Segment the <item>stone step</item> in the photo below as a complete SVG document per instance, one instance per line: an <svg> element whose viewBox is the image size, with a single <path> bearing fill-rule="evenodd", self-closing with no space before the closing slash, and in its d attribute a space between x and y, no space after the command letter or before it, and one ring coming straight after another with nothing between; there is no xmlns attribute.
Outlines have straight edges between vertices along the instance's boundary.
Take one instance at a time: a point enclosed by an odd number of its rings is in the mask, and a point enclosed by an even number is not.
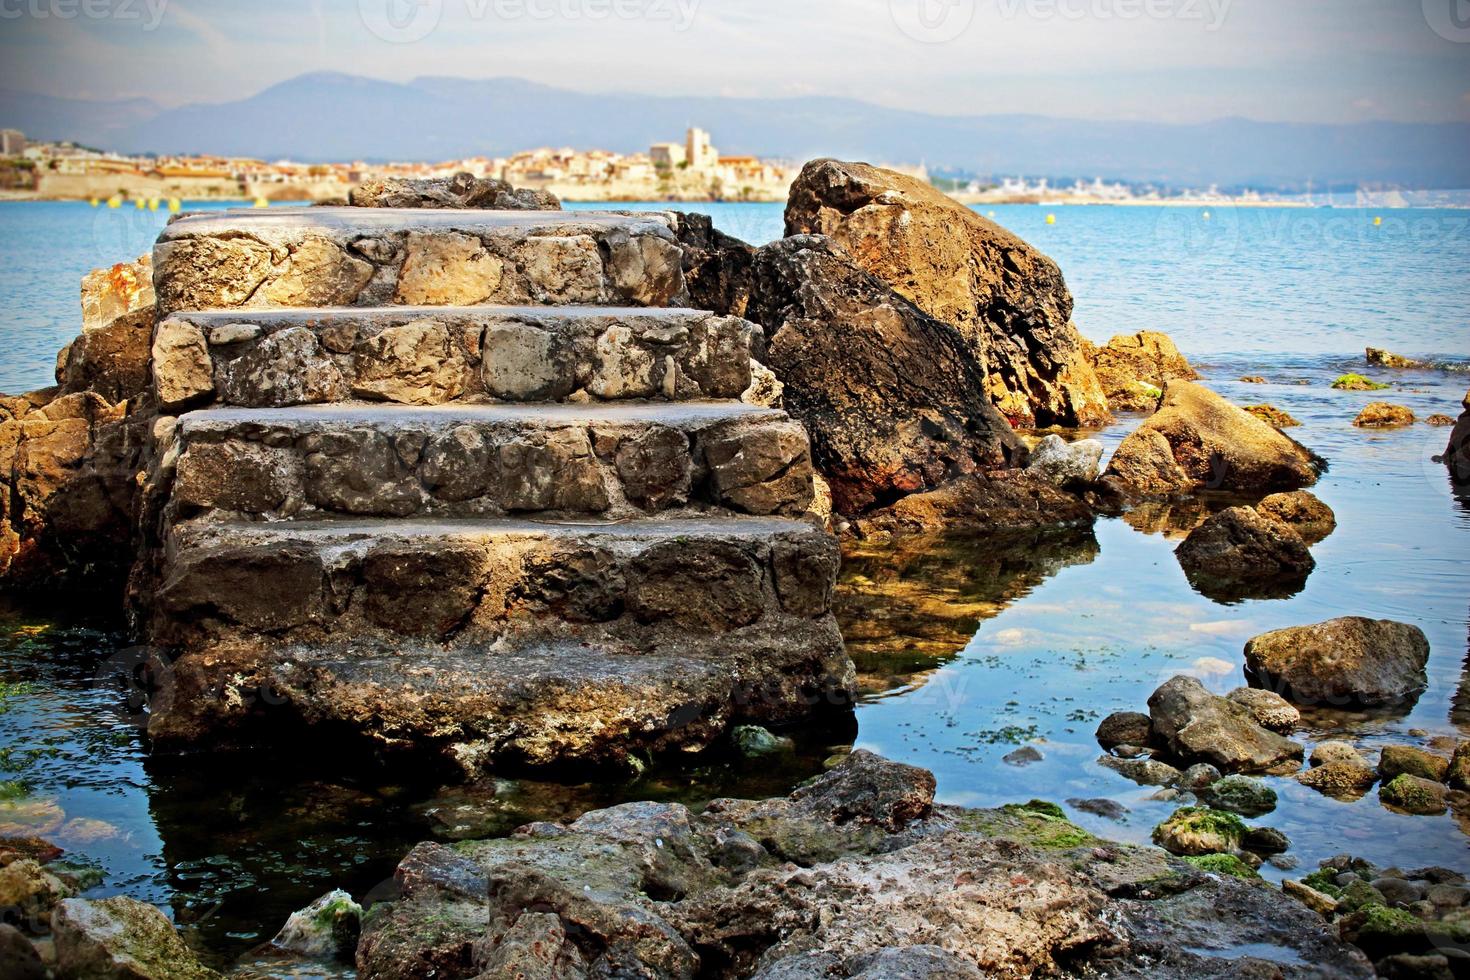
<svg viewBox="0 0 1470 980"><path fill-rule="evenodd" d="M812 523L770 518L690 518L603 524L550 524L519 520L196 522L175 527L149 630L168 672L149 727L161 741L226 740L263 713L286 704L301 718L401 741L485 742L497 754L577 757L580 752L557 741L596 736L597 744L702 743L731 716L786 718L812 711L814 690L850 690L853 675L829 607L839 559L835 539Z"/></svg>
<svg viewBox="0 0 1470 980"><path fill-rule="evenodd" d="M451 650L411 643L341 642L315 647L247 647L229 644L174 661L168 669L169 697L156 700L148 729L155 746L253 744L307 730L355 735L385 747L440 754L471 777L509 768L628 763L631 757L707 748L737 723L780 724L850 705L855 676L832 618L782 618L715 635L666 635L647 650L599 640L477 645Z"/></svg>
<svg viewBox="0 0 1470 980"><path fill-rule="evenodd" d="M800 516L813 504L813 472L806 430L780 411L730 402L616 402L591 405L464 405L413 407L353 403L264 409L208 409L184 414L176 427L169 520L249 515L270 520L338 514L387 517L504 515L508 513L629 518L692 505L749 514Z"/></svg>
<svg viewBox="0 0 1470 980"><path fill-rule="evenodd" d="M681 267L682 255L666 213L622 214L609 212L509 211L310 207L232 210L183 216L167 225L152 253L159 315L185 310L343 306L508 304L676 306L685 303L687 292Z"/></svg>
<svg viewBox="0 0 1470 980"><path fill-rule="evenodd" d="M211 403L255 407L332 402L354 397L408 404L436 404L469 400L528 401L739 398L751 384L751 357L761 338L759 327L741 319L681 308L475 306L471 307L405 307L179 312L159 323L154 341L154 383L161 407L168 410Z"/></svg>

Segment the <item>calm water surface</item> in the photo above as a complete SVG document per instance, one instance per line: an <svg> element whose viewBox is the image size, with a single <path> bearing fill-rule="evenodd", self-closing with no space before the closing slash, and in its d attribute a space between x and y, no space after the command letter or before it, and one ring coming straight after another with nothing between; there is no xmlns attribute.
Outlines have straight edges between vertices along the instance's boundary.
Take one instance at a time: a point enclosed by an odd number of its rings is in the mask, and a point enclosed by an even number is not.
<svg viewBox="0 0 1470 980"><path fill-rule="evenodd" d="M855 744L935 770L944 801L985 806L1025 799L1113 798L1130 810L1119 823L1074 812L1076 821L1106 836L1140 841L1173 807L1097 764L1092 731L1108 712L1141 709L1153 688L1176 673L1192 673L1221 693L1242 683L1242 645L1257 632L1349 614L1398 619L1423 628L1432 646L1429 690L1402 713L1309 715L1298 739L1348 738L1370 749L1389 742L1421 744L1434 735L1469 737L1470 502L1456 500L1432 456L1448 433L1428 426L1368 434L1349 425L1362 403L1382 396L1427 414L1458 415L1470 345L1470 212L1277 209L1198 209L994 207L995 218L1057 258L1068 278L1083 332L1096 339L1145 328L1167 330L1219 391L1242 404L1270 402L1304 421L1292 434L1332 461L1316 492L1338 513L1339 531L1313 550L1319 565L1303 591L1290 599L1220 605L1190 588L1171 551L1202 511L1140 512L1086 531L996 539L938 538L850 554L843 573L842 620L865 687L855 730L797 732L799 751L776 766L715 756L618 785L576 786L504 782L445 789L397 773L349 768L327 745L278 757L152 758L135 722L94 679L121 642L117 624L91 618L107 601L0 607L0 834L42 833L101 878L94 894L128 893L169 908L193 944L223 963L268 938L291 911L334 886L370 897L413 842L500 834L529 819L562 817L631 797L701 801L717 795L772 795L817 770L832 748ZM77 204L0 204L0 391L47 385L57 349L78 331L77 280L89 269L146 252L166 215ZM1375 794L1345 804L1273 777L1281 805L1258 823L1283 829L1303 867L1345 849L1382 864L1444 864L1470 872L1470 816L1408 817L1382 809ZM758 243L781 234L779 205L700 205L725 231ZM1360 354L1369 345L1449 362L1450 371L1368 371ZM1350 368L1393 383L1396 390L1373 395L1331 391L1330 380ZM1042 750L1044 761L1018 769L1001 758L1026 742ZM1112 447L1138 422L1127 418L1099 435ZM1238 383L1242 374L1265 375L1267 386Z"/></svg>

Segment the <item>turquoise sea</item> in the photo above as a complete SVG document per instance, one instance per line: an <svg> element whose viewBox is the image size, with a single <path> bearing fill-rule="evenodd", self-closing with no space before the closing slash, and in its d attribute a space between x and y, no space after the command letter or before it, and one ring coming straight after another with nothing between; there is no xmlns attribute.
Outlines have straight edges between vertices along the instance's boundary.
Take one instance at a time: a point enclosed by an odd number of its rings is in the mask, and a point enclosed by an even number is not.
<svg viewBox="0 0 1470 980"><path fill-rule="evenodd" d="M985 210L1059 261L1076 299L1076 322L1093 340L1142 329L1167 331L1218 391L1242 404L1269 402L1304 422L1291 433L1332 463L1316 492L1338 513L1339 531L1313 550L1319 565L1303 591L1289 599L1218 604L1191 589L1171 552L1200 511L1151 511L1099 522L1093 530L1007 539L941 538L849 556L843 575L842 620L866 690L852 730L797 731L798 752L776 765L714 755L625 784L573 786L504 782L452 789L420 784L409 775L356 768L306 745L289 757L154 758L135 724L92 679L120 642L116 623L95 618L95 602L5 606L0 622L0 834L39 830L97 868L99 894L126 892L170 908L191 942L222 963L270 937L289 912L334 886L369 897L415 841L504 833L520 823L632 798L684 798L780 793L817 770L835 746L855 744L935 770L944 801L978 805L1107 797L1129 808L1120 822L1066 808L1076 821L1105 836L1142 841L1174 805L1096 765L1095 724L1113 710L1139 710L1160 682L1186 671L1221 693L1241 684L1242 644L1257 632L1350 614L1397 619L1422 627L1431 640L1430 688L1404 712L1309 714L1297 739L1347 738L1367 747L1470 735L1470 500L1457 499L1432 455L1442 450L1448 430L1427 426L1368 433L1349 424L1366 401L1388 399L1426 415L1457 415L1470 380L1470 211L1010 206ZM166 215L69 203L0 204L0 390L13 392L49 384L55 351L79 330L77 281L86 270L146 252ZM1404 868L1438 863L1470 872L1470 813L1418 818L1386 811L1373 793L1351 804L1327 799L1284 778L1269 778L1280 805L1257 822L1284 830L1304 871L1342 850ZM780 205L689 205L714 214L718 228L757 244L782 234ZM1365 368L1366 345L1437 362L1434 370L1392 371ZM1331 390L1331 379L1352 369L1394 385L1374 395ZM1042 751L1043 761L1018 769L1002 757L1027 742ZM1138 420L1125 418L1099 435L1114 446ZM1245 374L1265 376L1265 386L1237 381Z"/></svg>

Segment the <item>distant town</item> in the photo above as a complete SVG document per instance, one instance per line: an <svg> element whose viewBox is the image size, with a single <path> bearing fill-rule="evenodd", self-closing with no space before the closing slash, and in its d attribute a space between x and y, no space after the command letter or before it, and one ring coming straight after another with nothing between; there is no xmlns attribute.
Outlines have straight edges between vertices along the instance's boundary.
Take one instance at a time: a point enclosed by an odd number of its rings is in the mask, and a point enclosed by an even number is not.
<svg viewBox="0 0 1470 980"><path fill-rule="evenodd" d="M478 156L438 162L363 162L314 163L203 155L126 155L66 142L30 142L19 129L0 129L0 200L86 200L118 206L125 202L156 208L170 202L210 200L241 200L264 204L289 201L333 202L345 199L353 187L370 178L446 176L461 172L500 179L519 187L548 191L569 202L679 201L785 202L802 163L720 153L709 131L691 126L682 142L653 143L646 152L624 154L600 149L538 148L503 157ZM1226 194L1215 187L1180 189L1083 179L1069 181L1013 176L996 179L954 178L931 173L926 165L883 164L924 179L966 204L1216 204L1284 206L1318 204L1311 195L1274 195L1248 189ZM1360 194L1354 204L1387 207L1420 204L1394 192Z"/></svg>

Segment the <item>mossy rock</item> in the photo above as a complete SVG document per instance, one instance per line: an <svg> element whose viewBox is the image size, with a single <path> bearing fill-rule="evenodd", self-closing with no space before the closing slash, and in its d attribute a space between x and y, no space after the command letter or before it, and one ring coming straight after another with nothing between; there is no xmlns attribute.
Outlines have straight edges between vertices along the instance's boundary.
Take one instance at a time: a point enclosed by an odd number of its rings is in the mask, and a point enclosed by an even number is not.
<svg viewBox="0 0 1470 980"><path fill-rule="evenodd" d="M1216 781L1201 795L1216 809L1251 817L1257 817L1273 811L1277 804L1277 793L1260 780L1246 775L1232 774Z"/></svg>
<svg viewBox="0 0 1470 980"><path fill-rule="evenodd" d="M1343 894L1343 888L1336 883L1335 879L1341 872L1331 868L1321 868L1301 878L1301 883L1316 891L1339 900Z"/></svg>
<svg viewBox="0 0 1470 980"><path fill-rule="evenodd" d="M1357 373L1349 373L1341 376L1333 382L1332 387L1337 390L1358 391L1373 391L1389 389L1392 385L1375 382Z"/></svg>
<svg viewBox="0 0 1470 980"><path fill-rule="evenodd" d="M1181 807L1167 820L1157 826L1152 835L1154 843L1179 856L1192 856L1227 853L1238 850L1247 828L1243 821L1235 814L1206 807Z"/></svg>
<svg viewBox="0 0 1470 980"><path fill-rule="evenodd" d="M1399 775L1379 788L1380 801L1395 809L1418 815L1437 815L1446 812L1445 788L1437 782L1405 773Z"/></svg>
<svg viewBox="0 0 1470 980"><path fill-rule="evenodd" d="M1099 839L1066 819L1060 807L1048 802L1034 800L1026 804L1012 804L997 810L967 810L958 816L956 822L959 829L992 838L1000 838L1044 850L1068 850L1097 844Z"/></svg>
<svg viewBox="0 0 1470 980"><path fill-rule="evenodd" d="M1186 862L1203 871L1248 880L1261 880L1259 873L1233 854L1208 854L1185 857Z"/></svg>

